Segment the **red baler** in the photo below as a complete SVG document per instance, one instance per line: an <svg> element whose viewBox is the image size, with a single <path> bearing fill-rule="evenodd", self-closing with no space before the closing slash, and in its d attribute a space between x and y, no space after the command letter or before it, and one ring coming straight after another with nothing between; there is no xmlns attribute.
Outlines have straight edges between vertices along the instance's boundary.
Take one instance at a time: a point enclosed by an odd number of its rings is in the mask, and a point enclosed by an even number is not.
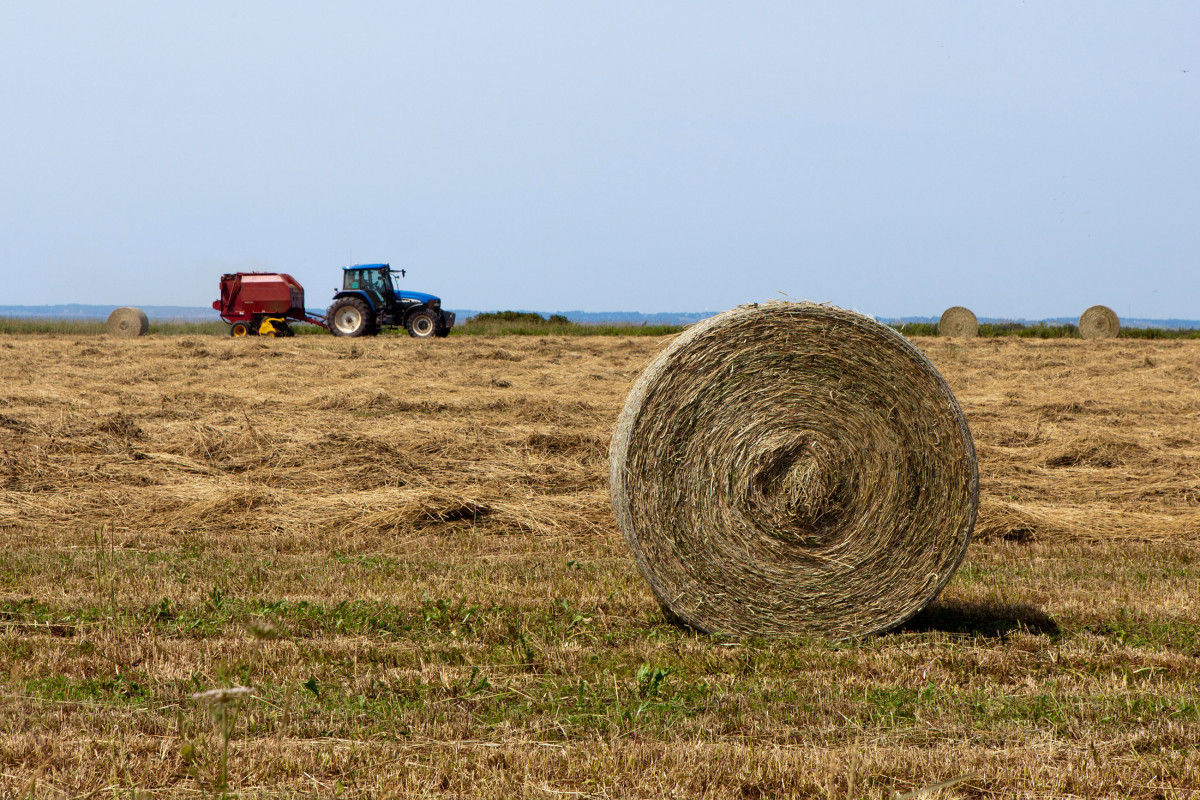
<svg viewBox="0 0 1200 800"><path fill-rule="evenodd" d="M304 288L289 274L252 272L222 275L220 282L221 298L213 303L213 308L219 311L222 320L230 324L230 335L237 337L249 335L286 336L293 334L287 320L303 321L327 328L324 318L308 314L304 307Z"/></svg>

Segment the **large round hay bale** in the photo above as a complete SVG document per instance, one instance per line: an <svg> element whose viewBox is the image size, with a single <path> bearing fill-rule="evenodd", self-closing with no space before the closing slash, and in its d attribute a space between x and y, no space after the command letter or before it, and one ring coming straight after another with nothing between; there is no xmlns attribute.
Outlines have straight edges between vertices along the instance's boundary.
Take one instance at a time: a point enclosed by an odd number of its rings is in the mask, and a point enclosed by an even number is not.
<svg viewBox="0 0 1200 800"><path fill-rule="evenodd" d="M610 490L617 520L637 565L666 611L678 621L705 632L741 635L784 635L811 631L845 638L885 630L912 616L937 595L963 560L974 523L978 499L977 465L971 434L953 394L932 364L900 334L866 316L821 304L781 302L733 309L689 328L649 365L632 389L614 432L610 455Z"/></svg>
<svg viewBox="0 0 1200 800"><path fill-rule="evenodd" d="M976 316L970 309L958 306L945 309L939 320L938 327L938 335L947 337L960 338L976 338L978 331L978 322Z"/></svg>
<svg viewBox="0 0 1200 800"><path fill-rule="evenodd" d="M122 307L114 310L107 319L107 331L109 335L122 338L135 338L146 334L149 327L148 317L141 309L133 307Z"/></svg>
<svg viewBox="0 0 1200 800"><path fill-rule="evenodd" d="M1094 305L1085 310L1079 319L1078 326L1081 338L1088 339L1113 338L1117 336L1120 328L1119 319L1116 313L1111 309L1103 305Z"/></svg>

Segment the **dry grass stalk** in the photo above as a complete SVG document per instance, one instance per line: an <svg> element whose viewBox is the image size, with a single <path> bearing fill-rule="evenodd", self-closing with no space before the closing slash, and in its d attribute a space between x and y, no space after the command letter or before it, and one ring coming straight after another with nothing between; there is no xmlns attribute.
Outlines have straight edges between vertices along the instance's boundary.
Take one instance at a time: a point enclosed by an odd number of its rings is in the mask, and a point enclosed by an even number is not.
<svg viewBox="0 0 1200 800"><path fill-rule="evenodd" d="M136 338L144 335L148 332L149 324L147 315L140 309L133 307L123 307L114 310L109 316L106 323L107 331L110 336L121 338Z"/></svg>
<svg viewBox="0 0 1200 800"><path fill-rule="evenodd" d="M648 367L631 392L613 435L609 485L618 522L640 569L663 605L683 623L707 632L770 635L816 631L841 636L857 636L888 629L911 617L937 595L964 558L978 503L978 473L970 432L952 392L930 362L895 331L859 314L808 302L741 307L700 323L678 338Z"/></svg>
<svg viewBox="0 0 1200 800"><path fill-rule="evenodd" d="M978 322L976 316L970 309L960 306L954 306L944 311L938 322L938 335L953 338L976 338L978 331Z"/></svg>
<svg viewBox="0 0 1200 800"><path fill-rule="evenodd" d="M1120 327L1118 316L1111 308L1103 305L1094 305L1085 310L1079 319L1078 326L1080 334L1083 339L1094 339L1115 338L1118 334Z"/></svg>
<svg viewBox="0 0 1200 800"><path fill-rule="evenodd" d="M241 704L253 694L253 689L246 687L237 686L226 688L220 688L197 693L191 696L194 701L207 708L216 726L221 739L221 747L216 785L223 794L228 787L228 760L229 744L231 740Z"/></svg>

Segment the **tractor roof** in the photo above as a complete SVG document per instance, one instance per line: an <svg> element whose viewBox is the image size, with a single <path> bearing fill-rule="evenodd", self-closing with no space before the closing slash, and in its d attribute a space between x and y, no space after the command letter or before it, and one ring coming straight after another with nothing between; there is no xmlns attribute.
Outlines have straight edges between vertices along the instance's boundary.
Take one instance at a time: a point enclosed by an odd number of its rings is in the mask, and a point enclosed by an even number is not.
<svg viewBox="0 0 1200 800"><path fill-rule="evenodd" d="M386 263L374 263L370 264L359 264L343 267L343 270L379 268L388 268L390 265Z"/></svg>

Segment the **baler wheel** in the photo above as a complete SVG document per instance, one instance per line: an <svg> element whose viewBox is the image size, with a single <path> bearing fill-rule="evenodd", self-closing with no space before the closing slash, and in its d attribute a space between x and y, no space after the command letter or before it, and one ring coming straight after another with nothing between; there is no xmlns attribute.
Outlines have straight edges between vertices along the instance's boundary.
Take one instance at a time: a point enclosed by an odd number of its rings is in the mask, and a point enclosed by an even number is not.
<svg viewBox="0 0 1200 800"><path fill-rule="evenodd" d="M426 310L420 310L412 314L407 321L407 327L411 337L420 338L428 338L435 335L437 328L436 321L432 313Z"/></svg>
<svg viewBox="0 0 1200 800"><path fill-rule="evenodd" d="M230 325L230 334L232 337L239 338L247 336L251 333L249 327L246 322L236 322Z"/></svg>

